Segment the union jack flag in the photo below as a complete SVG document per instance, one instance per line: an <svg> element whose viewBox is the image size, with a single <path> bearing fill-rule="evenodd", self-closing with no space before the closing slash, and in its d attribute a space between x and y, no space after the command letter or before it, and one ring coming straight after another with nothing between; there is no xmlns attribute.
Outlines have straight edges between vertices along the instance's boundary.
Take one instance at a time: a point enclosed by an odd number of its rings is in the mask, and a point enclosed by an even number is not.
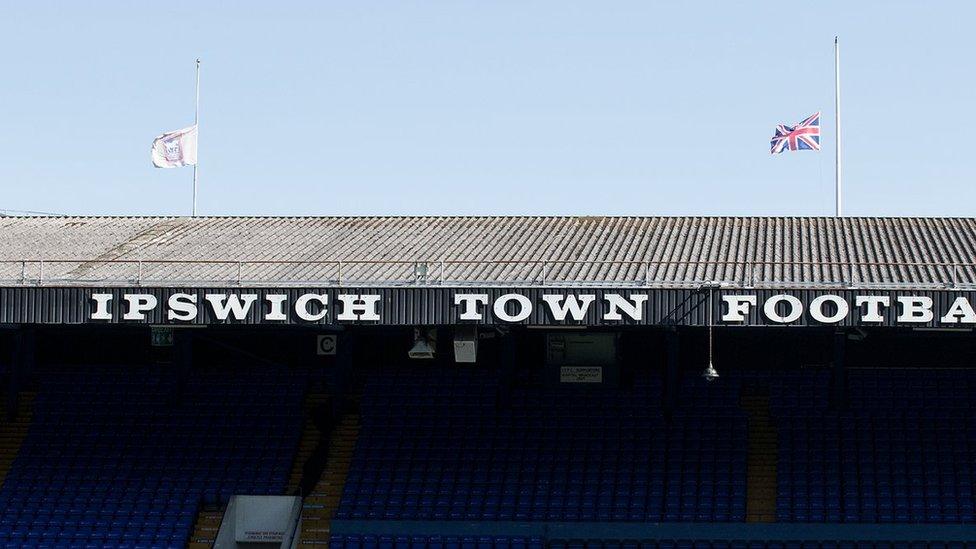
<svg viewBox="0 0 976 549"><path fill-rule="evenodd" d="M820 119L821 113L817 112L795 126L788 126L781 124L776 127L775 134L771 141L771 154L778 154L788 150L792 151L801 150L820 150Z"/></svg>

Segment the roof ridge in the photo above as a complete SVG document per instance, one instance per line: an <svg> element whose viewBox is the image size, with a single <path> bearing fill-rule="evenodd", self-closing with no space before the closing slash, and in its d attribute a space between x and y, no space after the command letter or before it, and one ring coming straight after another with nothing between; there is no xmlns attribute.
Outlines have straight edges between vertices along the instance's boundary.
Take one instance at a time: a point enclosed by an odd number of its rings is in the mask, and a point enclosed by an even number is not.
<svg viewBox="0 0 976 549"><path fill-rule="evenodd" d="M172 215L10 215L0 216L3 220L68 219L104 219L108 220L131 219L143 220L148 219L168 220L175 219L190 221L217 219L260 219L264 220L315 219L496 219L736 219L745 220L766 219L818 220L825 219L842 221L849 220L903 220L907 219L932 220L976 220L976 216L944 216L910 215L874 216L867 215L838 217L827 215L716 215L712 214L698 215L628 215L624 214L602 215L580 214L540 214L536 215L516 214L434 215L426 214L329 215L229 215L184 216Z"/></svg>

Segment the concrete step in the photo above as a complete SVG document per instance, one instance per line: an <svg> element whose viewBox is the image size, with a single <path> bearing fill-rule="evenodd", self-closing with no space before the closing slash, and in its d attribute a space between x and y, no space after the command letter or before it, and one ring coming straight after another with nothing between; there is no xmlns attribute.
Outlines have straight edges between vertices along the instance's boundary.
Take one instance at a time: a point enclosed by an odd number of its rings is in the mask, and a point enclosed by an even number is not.
<svg viewBox="0 0 976 549"><path fill-rule="evenodd" d="M301 480L304 466L321 439L321 434L310 416L317 406L328 399L329 395L321 393L308 393L305 398L303 405L305 417L302 434L290 474L286 489L287 493L294 493L298 490Z"/></svg>
<svg viewBox="0 0 976 549"><path fill-rule="evenodd" d="M223 509L205 508L199 511L193 528L193 532L190 537L190 546L201 548L212 546L219 532L220 525L222 521L224 512Z"/></svg>
<svg viewBox="0 0 976 549"><path fill-rule="evenodd" d="M17 414L13 419L3 421L0 425L0 486L3 483L13 464L28 433L32 418L33 404L36 394L32 392L23 392L19 394Z"/></svg>
<svg viewBox="0 0 976 549"><path fill-rule="evenodd" d="M770 418L768 395L753 388L744 389L740 401L740 408L748 414L747 475L746 522L771 522L775 520L777 489L778 438L775 425Z"/></svg>
<svg viewBox="0 0 976 549"><path fill-rule="evenodd" d="M326 468L311 495L305 499L302 513L303 517L300 545L304 548L328 547L329 536L331 521L337 509L351 463L352 457L358 437L359 427L359 417L351 415L343 418L330 439L330 449Z"/></svg>

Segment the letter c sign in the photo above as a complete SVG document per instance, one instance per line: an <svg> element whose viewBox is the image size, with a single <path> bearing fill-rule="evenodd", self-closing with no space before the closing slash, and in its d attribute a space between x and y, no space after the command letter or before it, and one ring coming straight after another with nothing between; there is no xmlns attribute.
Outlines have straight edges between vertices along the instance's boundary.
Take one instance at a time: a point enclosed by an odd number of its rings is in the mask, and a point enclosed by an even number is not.
<svg viewBox="0 0 976 549"><path fill-rule="evenodd" d="M335 355L337 347L337 335L317 335L317 355Z"/></svg>

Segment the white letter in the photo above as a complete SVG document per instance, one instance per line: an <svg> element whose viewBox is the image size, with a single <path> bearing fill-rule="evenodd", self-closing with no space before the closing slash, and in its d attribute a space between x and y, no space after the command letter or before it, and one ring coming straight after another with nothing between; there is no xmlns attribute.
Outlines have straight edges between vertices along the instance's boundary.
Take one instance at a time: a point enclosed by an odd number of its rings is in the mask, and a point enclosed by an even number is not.
<svg viewBox="0 0 976 549"><path fill-rule="evenodd" d="M605 294L604 298L610 308L604 316L604 320L609 320L613 321L622 320L621 311L636 322L642 320L643 306L649 297L645 294L630 294L628 300L617 294Z"/></svg>
<svg viewBox="0 0 976 549"><path fill-rule="evenodd" d="M153 295L149 294L127 294L123 297L128 303L128 310L123 317L124 320L145 320L145 313L152 310L157 306L158 302L157 298Z"/></svg>
<svg viewBox="0 0 976 549"><path fill-rule="evenodd" d="M881 313L881 306L890 307L890 299L886 296L856 296L855 301L856 306L860 308L862 306L867 305L866 313L861 317L861 321L866 322L883 322L884 319Z"/></svg>
<svg viewBox="0 0 976 549"><path fill-rule="evenodd" d="M758 298L754 295L723 295L722 299L726 304L729 310L720 318L724 322L742 322L746 320L746 317L749 313L750 306L755 306Z"/></svg>
<svg viewBox="0 0 976 549"><path fill-rule="evenodd" d="M210 303L216 318L221 321L226 320L231 312L233 312L234 318L239 321L244 320L253 304L257 300L257 295L253 294L246 294L242 296L235 294L228 295L220 294L206 294L205 299Z"/></svg>
<svg viewBox="0 0 976 549"><path fill-rule="evenodd" d="M966 297L960 296L955 299L949 310L939 321L943 323L953 324L958 323L969 324L976 323L976 312Z"/></svg>
<svg viewBox="0 0 976 549"><path fill-rule="evenodd" d="M564 321L570 312L574 320L579 321L583 320L587 311L592 303L595 299L595 295L590 294L586 294L578 296L572 295L565 296L565 295L550 294L542 296L543 301L547 303L554 320L559 321ZM562 305L559 302L565 301Z"/></svg>
<svg viewBox="0 0 976 549"><path fill-rule="evenodd" d="M849 313L849 305L842 297L835 295L829 294L816 297L810 303L810 314L813 319L822 323L837 323L844 319ZM836 305L837 311L833 316L827 317L823 311L823 304L829 301Z"/></svg>
<svg viewBox="0 0 976 549"><path fill-rule="evenodd" d="M532 304L528 298L520 294L506 294L499 297L495 302L493 306L494 316L500 320L507 322L519 322L529 317L532 311ZM506 304L511 301L516 301L519 305L519 311L510 316L506 311Z"/></svg>
<svg viewBox="0 0 976 549"><path fill-rule="evenodd" d="M336 297L343 303L342 310L337 316L337 320L355 320L380 321L380 316L377 311L377 305L381 298L381 295L347 295L341 294Z"/></svg>
<svg viewBox="0 0 976 549"><path fill-rule="evenodd" d="M799 299L793 296L785 294L779 294L771 297L764 303L764 314L771 320L778 323L789 323L795 321L801 317L802 313L802 304ZM777 303L784 302L788 303L790 307L789 312L785 315L779 315L777 311Z"/></svg>
<svg viewBox="0 0 976 549"><path fill-rule="evenodd" d="M319 321L326 317L327 313L328 294L303 294L295 301L295 310L298 317L303 320L313 322ZM309 312L308 305L312 301L318 301L321 305L321 312L314 314Z"/></svg>
<svg viewBox="0 0 976 549"><path fill-rule="evenodd" d="M110 303L113 298L112 294L93 294L92 298L95 302L95 308L90 317L91 320L112 320L113 317L108 308Z"/></svg>
<svg viewBox="0 0 976 549"><path fill-rule="evenodd" d="M198 312L196 295L181 293L176 293L171 295L168 301L168 310L167 317L169 320L190 321L195 319Z"/></svg>
<svg viewBox="0 0 976 549"><path fill-rule="evenodd" d="M459 316L459 320L482 320L483 316L478 310L478 304L487 304L488 298L488 294L455 294L454 299L455 306L463 305Z"/></svg>
<svg viewBox="0 0 976 549"><path fill-rule="evenodd" d="M283 294L269 294L265 296L266 301L270 304L270 311L265 316L265 320L274 321L282 321L287 320L284 303L287 299L287 295Z"/></svg>
<svg viewBox="0 0 976 549"><path fill-rule="evenodd" d="M897 300L902 306L901 314L897 318L897 322L916 323L921 323L930 322L934 316L932 309L933 302L932 298L924 296L898 296Z"/></svg>

